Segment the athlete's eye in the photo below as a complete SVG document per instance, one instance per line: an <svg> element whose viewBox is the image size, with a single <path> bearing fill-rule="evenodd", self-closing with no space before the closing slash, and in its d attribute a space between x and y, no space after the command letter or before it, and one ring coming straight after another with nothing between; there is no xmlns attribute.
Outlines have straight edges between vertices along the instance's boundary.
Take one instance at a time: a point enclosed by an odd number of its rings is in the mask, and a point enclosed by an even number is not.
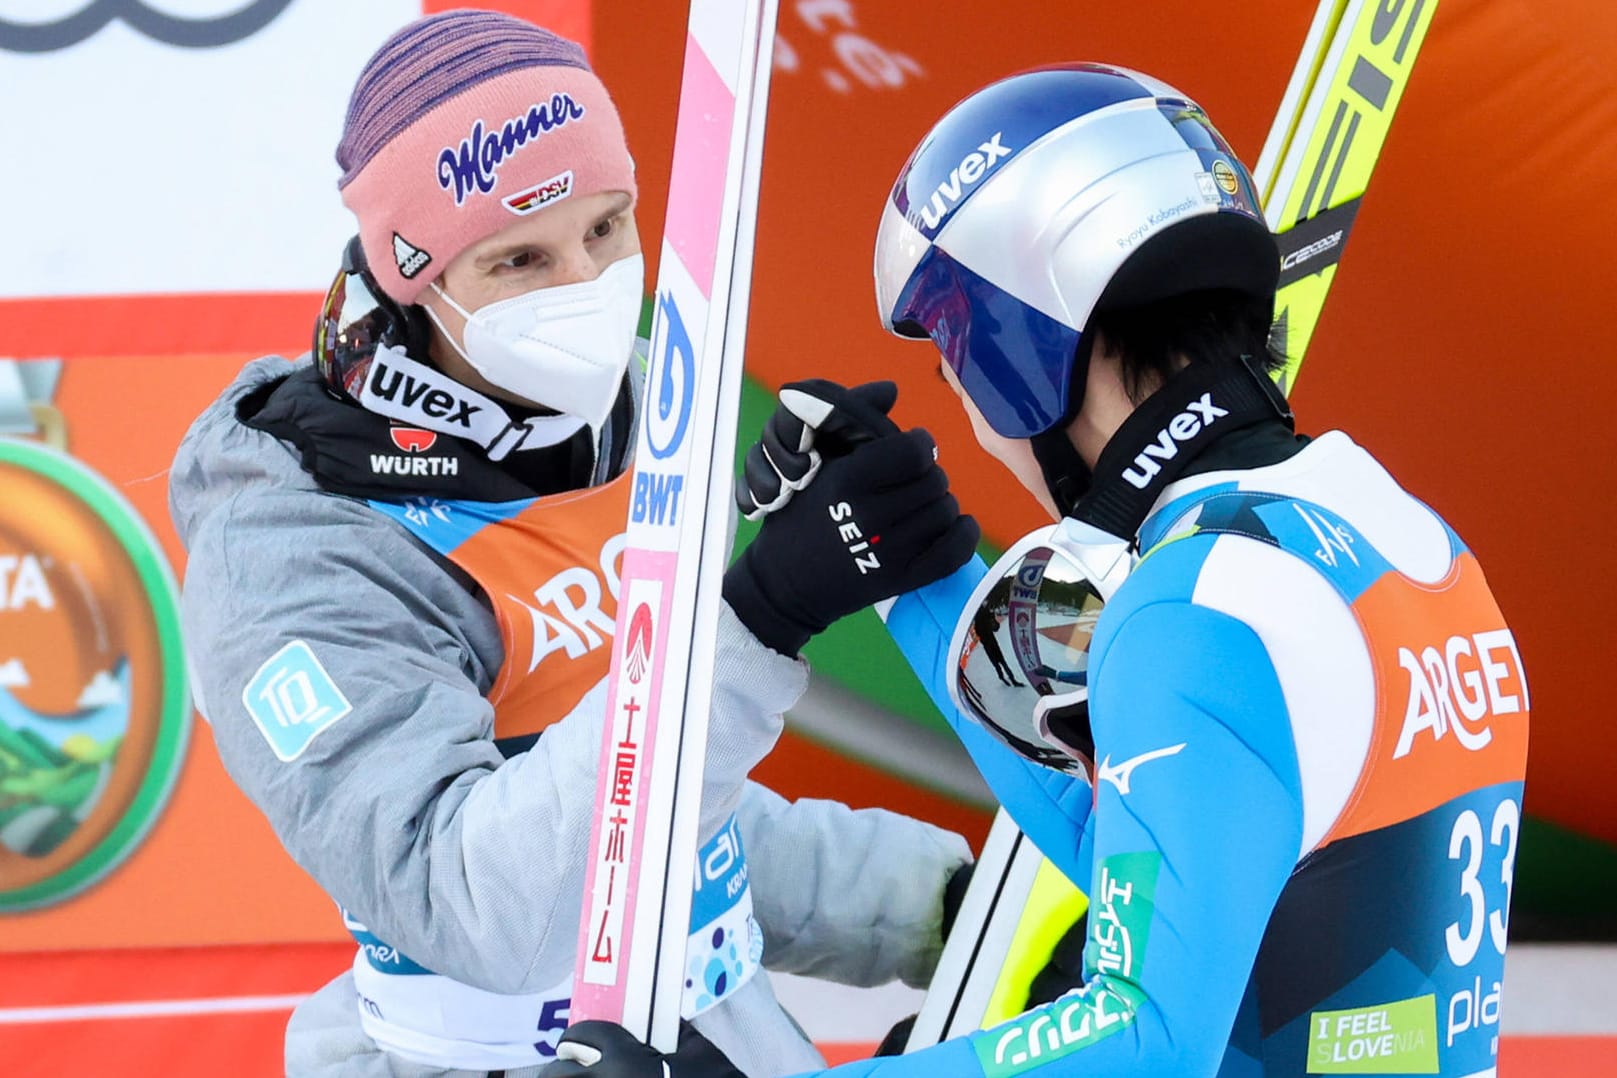
<svg viewBox="0 0 1617 1078"><path fill-rule="evenodd" d="M516 269L525 267L533 262L533 257L531 252L522 252L512 256L501 263L501 265L510 268Z"/></svg>
<svg viewBox="0 0 1617 1078"><path fill-rule="evenodd" d="M611 217L598 222L590 231L590 239L602 239L611 235L617 230L618 217Z"/></svg>

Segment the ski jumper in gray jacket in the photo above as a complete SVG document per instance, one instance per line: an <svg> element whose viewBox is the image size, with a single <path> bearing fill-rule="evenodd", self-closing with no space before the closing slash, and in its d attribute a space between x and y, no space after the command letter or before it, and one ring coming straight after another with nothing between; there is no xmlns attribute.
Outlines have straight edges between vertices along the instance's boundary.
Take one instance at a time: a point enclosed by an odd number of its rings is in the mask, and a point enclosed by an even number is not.
<svg viewBox="0 0 1617 1078"><path fill-rule="evenodd" d="M289 1075L537 1074L565 1024L590 829L621 528L620 491L598 467L582 488L534 495L451 438L391 428L383 418L323 395L310 364L271 357L251 363L189 430L172 467L171 514L189 553L183 596L184 629L200 707L232 779L267 817L287 851L333 899L359 945L353 966L300 1006L288 1026L286 1065ZM773 996L765 967L859 985L926 982L940 949L943 886L970 853L960 837L891 813L807 800L790 803L745 777L770 750L807 682L806 665L762 646L725 606L722 614L701 819L703 851L729 850L725 881L745 884L721 918L729 944L693 975L686 1008L697 1028L752 1078L817 1069L823 1061ZM482 542L505 551L501 596L464 563L463 549ZM633 391L616 419L619 461L632 433ZM497 497L475 502L453 492L476 474ZM489 539L510 520L526 529L526 538ZM515 662L505 651L515 639L531 653ZM537 578L516 584L532 552Z"/></svg>

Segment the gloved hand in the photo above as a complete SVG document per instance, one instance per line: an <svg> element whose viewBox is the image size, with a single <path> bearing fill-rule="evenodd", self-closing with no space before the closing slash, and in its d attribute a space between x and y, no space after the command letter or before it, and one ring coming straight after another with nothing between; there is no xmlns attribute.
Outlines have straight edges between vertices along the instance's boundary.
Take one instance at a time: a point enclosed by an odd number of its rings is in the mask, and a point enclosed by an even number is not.
<svg viewBox="0 0 1617 1078"><path fill-rule="evenodd" d="M1031 982L1025 1008L1030 1009L1053 1001L1085 983L1083 954L1087 937L1087 912L1066 930L1055 946L1049 961Z"/></svg>
<svg viewBox="0 0 1617 1078"><path fill-rule="evenodd" d="M897 386L888 380L847 388L824 379L808 379L785 384L779 393L780 405L767 421L759 441L748 450L735 494L738 508L748 520L757 520L786 504L794 493L806 487L816 475L824 458L844 455L856 446L882 435L900 432L888 415L897 398Z"/></svg>
<svg viewBox="0 0 1617 1078"><path fill-rule="evenodd" d="M764 517L763 529L726 573L722 594L748 629L765 644L784 655L795 655L807 640L843 616L942 578L966 562L975 549L980 533L974 518L961 513L956 499L948 492L948 478L935 461L935 443L923 429L879 434L838 457L823 456L813 480Z"/></svg>
<svg viewBox="0 0 1617 1078"><path fill-rule="evenodd" d="M947 941L974 873L974 862L966 862L958 867L947 880L942 895L942 912L941 937ZM879 1044L872 1056L881 1057L903 1054L918 1016L913 1014L900 1020L892 1026Z"/></svg>
<svg viewBox="0 0 1617 1078"><path fill-rule="evenodd" d="M952 872L946 883L941 897L942 905L941 936L943 941L947 942L974 873L975 863L970 861L962 864Z"/></svg>
<svg viewBox="0 0 1617 1078"><path fill-rule="evenodd" d="M595 1020L576 1023L565 1031L558 1044L557 1059L542 1070L542 1078L745 1078L729 1059L688 1022L681 1022L678 1046L673 1056L665 1055L642 1043L616 1023Z"/></svg>

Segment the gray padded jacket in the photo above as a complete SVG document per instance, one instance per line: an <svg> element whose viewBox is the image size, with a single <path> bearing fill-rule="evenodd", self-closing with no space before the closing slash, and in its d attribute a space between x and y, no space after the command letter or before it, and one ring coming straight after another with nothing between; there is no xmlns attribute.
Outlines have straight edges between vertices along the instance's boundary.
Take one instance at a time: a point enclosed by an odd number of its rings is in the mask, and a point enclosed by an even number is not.
<svg viewBox="0 0 1617 1078"><path fill-rule="evenodd" d="M171 473L170 512L189 553L183 589L183 624L198 702L230 776L268 819L289 855L339 904L410 959L454 979L494 993L538 992L566 978L573 965L604 695L599 687L527 751L505 760L492 741L493 710L484 696L503 663L501 637L491 610L450 564L366 502L321 492L285 442L238 422L234 405L247 391L296 368L277 356L251 363L192 427L180 447ZM859 985L926 982L938 957L943 883L970 855L961 837L902 816L825 801L788 802L745 778L772 747L807 681L806 665L762 646L724 607L701 817L704 840L736 813L747 852L765 967ZM302 753L285 762L246 711L243 688L269 657L296 639L309 643L352 707ZM288 1028L286 1067L290 1075L431 1075L471 1073L409 1063L380 1050L362 1031L352 973L345 972L299 1007ZM698 1028L752 1078L816 1069L823 1061L777 1002L762 970L739 992L695 1020Z"/></svg>

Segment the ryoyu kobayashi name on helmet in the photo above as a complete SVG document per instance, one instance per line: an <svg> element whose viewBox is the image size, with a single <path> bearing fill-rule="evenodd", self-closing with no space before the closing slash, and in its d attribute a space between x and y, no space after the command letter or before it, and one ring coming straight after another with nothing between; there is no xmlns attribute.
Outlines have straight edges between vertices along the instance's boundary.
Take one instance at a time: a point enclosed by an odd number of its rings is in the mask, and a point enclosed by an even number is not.
<svg viewBox="0 0 1617 1078"><path fill-rule="evenodd" d="M458 476L458 461L455 457L433 456L419 456L434 447L439 437L435 432L418 428L394 425L389 432L393 442L403 453L396 455L375 452L369 455L370 467L373 474L403 476Z"/></svg>
<svg viewBox="0 0 1617 1078"><path fill-rule="evenodd" d="M1131 248L1149 235L1154 235L1163 225L1196 209L1198 204L1194 198L1187 198L1180 202L1158 210L1149 215L1146 221L1126 234L1115 239L1116 245L1121 249ZM1210 202L1216 200L1216 195L1213 200L1203 199Z"/></svg>
<svg viewBox="0 0 1617 1078"><path fill-rule="evenodd" d="M1146 446L1135 458L1132 466L1123 472L1123 478L1136 488L1143 490L1162 469L1158 461L1172 460L1179 453L1179 443L1187 442L1195 438L1220 417L1227 416L1229 412L1212 403L1210 390L1171 419L1158 433L1154 441Z"/></svg>

